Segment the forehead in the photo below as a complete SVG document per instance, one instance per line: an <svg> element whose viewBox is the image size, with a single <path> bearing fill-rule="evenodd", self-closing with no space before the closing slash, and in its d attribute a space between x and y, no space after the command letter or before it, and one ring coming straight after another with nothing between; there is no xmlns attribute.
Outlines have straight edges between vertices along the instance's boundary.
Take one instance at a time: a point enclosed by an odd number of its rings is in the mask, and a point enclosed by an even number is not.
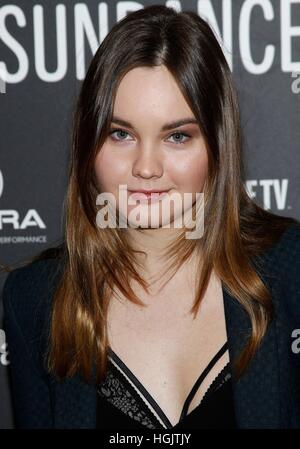
<svg viewBox="0 0 300 449"><path fill-rule="evenodd" d="M195 118L193 113L185 99L180 89L172 75L165 66L159 66L157 67L138 67L131 70L123 77L118 87L114 104L114 110L113 115L119 118L123 118L132 124L135 124L147 121L152 125L161 126L162 124L184 118Z"/></svg>

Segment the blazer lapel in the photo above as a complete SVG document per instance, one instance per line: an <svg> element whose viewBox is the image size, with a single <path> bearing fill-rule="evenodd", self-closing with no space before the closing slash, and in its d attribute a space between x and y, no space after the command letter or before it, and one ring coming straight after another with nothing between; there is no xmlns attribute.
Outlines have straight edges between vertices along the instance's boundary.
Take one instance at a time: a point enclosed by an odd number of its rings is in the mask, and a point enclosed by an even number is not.
<svg viewBox="0 0 300 449"><path fill-rule="evenodd" d="M280 427L280 406L279 383L279 366L277 344L276 323L273 319L264 337L260 347L250 363L246 372L241 378L237 380L233 377L233 393L237 424L238 428L276 428ZM228 293L223 285L223 294L229 353L231 364L247 341L247 336L251 334L251 323L247 313L237 300Z"/></svg>

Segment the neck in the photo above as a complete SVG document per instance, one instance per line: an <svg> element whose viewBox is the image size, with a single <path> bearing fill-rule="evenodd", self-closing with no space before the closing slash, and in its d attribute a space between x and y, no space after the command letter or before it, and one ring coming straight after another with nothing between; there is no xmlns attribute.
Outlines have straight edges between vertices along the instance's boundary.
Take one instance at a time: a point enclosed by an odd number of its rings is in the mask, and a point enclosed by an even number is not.
<svg viewBox="0 0 300 449"><path fill-rule="evenodd" d="M135 257L141 269L139 270L146 281L157 282L155 281L160 280L162 285L168 278L169 274L163 275L162 274L170 262L167 258L168 247L180 236L180 229L176 228L137 229L132 228L128 228L128 234L131 241L132 247L136 250L145 252L145 254L136 252ZM177 272L182 274L182 270L187 270L188 273L200 262L195 250L192 255Z"/></svg>

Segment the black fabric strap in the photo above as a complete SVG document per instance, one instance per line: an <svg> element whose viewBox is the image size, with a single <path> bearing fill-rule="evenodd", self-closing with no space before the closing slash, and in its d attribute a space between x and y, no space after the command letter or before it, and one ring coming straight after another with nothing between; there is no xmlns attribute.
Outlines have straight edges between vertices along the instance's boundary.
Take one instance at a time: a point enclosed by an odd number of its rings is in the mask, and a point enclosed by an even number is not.
<svg viewBox="0 0 300 449"><path fill-rule="evenodd" d="M194 396L200 385L210 370L226 351L228 347L228 342L226 341L219 351L217 353L209 363L202 373L201 373L199 377L192 388L189 394L184 403L180 418L180 421L186 416L189 406Z"/></svg>

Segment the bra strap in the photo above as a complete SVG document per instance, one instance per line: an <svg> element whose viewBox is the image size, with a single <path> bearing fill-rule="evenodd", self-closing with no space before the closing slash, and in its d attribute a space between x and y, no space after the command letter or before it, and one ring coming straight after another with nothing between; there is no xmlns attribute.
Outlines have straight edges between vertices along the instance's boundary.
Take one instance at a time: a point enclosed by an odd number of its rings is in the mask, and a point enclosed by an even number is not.
<svg viewBox="0 0 300 449"><path fill-rule="evenodd" d="M228 342L226 341L219 351L217 353L212 359L204 370L200 375L191 390L185 401L180 418L180 422L186 414L188 410L190 404L194 396L200 385L210 370L226 351L228 347Z"/></svg>

